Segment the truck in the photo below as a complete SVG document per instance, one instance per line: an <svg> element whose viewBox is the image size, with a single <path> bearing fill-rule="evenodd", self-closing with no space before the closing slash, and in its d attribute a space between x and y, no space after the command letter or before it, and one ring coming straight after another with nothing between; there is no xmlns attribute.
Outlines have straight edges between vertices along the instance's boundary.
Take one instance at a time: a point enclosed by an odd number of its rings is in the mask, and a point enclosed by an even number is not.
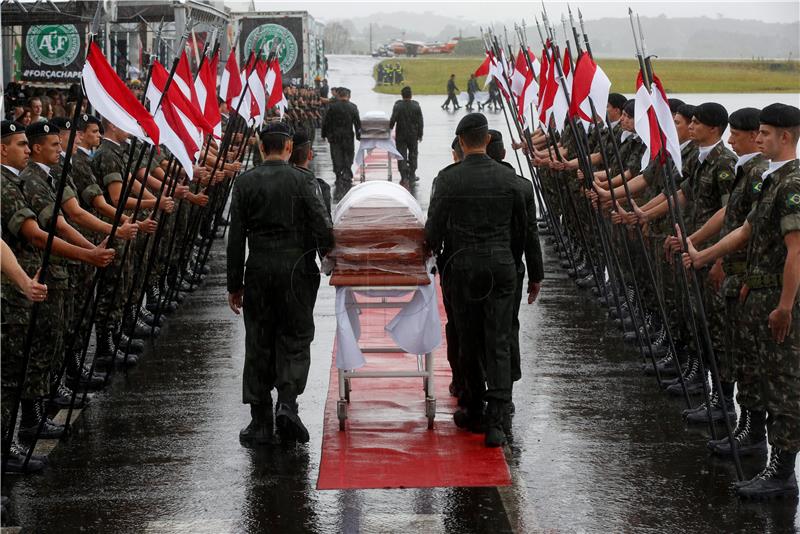
<svg viewBox="0 0 800 534"><path fill-rule="evenodd" d="M327 77L327 59L325 55L323 35L324 25L318 22L306 11L270 11L268 12L251 12L231 13L233 26L238 34L237 47L240 64L246 61L252 51L259 53L265 50L270 50L277 41L277 54L280 64L284 84L313 86L315 81Z"/></svg>

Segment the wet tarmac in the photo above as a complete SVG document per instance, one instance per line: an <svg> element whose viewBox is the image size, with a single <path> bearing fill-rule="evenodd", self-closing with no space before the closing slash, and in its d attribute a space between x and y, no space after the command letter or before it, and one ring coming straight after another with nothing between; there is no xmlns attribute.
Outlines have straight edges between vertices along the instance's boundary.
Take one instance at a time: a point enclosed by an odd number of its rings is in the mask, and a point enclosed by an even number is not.
<svg viewBox="0 0 800 534"><path fill-rule="evenodd" d="M201 288L191 294L129 375L117 374L106 392L99 394L81 416L74 435L51 453L51 467L42 475L3 478L3 494L12 498L11 524L21 525L29 532L277 532L359 532L488 533L503 532L799 532L797 501L762 504L740 503L727 489L736 476L732 464L710 458L705 449L707 428L687 428L680 418L682 403L659 392L652 377L643 377L637 352L622 342L588 292L577 289L550 254L545 259L547 277L538 302L521 310L523 378L515 387L514 440L505 451L514 483L509 488L445 488L435 489L316 491L323 417L335 327L333 289L323 280L316 308L317 325L307 391L301 399L301 413L311 433L310 444L289 448L277 446L251 450L240 447L237 433L250 419L241 401L241 371L243 363L243 323L226 307L224 245L216 243L211 261L212 273ZM421 97L427 131L420 152L418 199L426 207L432 178L450 159L449 146L456 123L463 114L438 110L442 97ZM371 93L370 58L330 58L330 85L348 85L361 111L390 110L394 97ZM317 141L316 173L333 182L327 148ZM502 114L490 115L491 124L505 132ZM744 461L746 475L759 470L758 461Z"/></svg>

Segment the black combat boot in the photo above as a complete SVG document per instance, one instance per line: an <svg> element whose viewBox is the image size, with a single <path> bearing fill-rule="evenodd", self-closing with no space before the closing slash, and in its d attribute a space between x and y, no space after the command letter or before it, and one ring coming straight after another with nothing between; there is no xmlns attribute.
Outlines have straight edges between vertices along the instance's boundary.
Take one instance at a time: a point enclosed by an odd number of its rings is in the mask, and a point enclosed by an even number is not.
<svg viewBox="0 0 800 534"><path fill-rule="evenodd" d="M595 278L594 274L590 273L576 281L576 285L580 288L585 289L596 286Z"/></svg>
<svg viewBox="0 0 800 534"><path fill-rule="evenodd" d="M696 357L692 357L684 369L683 376L687 391L689 395L698 395L703 393L703 382L705 378L700 370L699 362ZM662 383L667 384L666 391L673 396L683 396L683 389L679 377Z"/></svg>
<svg viewBox="0 0 800 534"><path fill-rule="evenodd" d="M736 417L735 406L732 397L726 397L724 393L722 395L715 389L711 397L710 409L706 403L701 404L698 408L691 410L684 410L683 415L688 423L693 424L704 424L708 422L708 415L710 411L711 422L722 422L726 416L730 421L734 421Z"/></svg>
<svg viewBox="0 0 800 534"><path fill-rule="evenodd" d="M96 325L95 329L96 345L94 360L94 364L103 368L107 368L113 365L115 358L115 345L112 334L110 329L100 325Z"/></svg>
<svg viewBox="0 0 800 534"><path fill-rule="evenodd" d="M145 339L151 336L157 328L152 329L139 318L135 315L138 309L135 304L130 304L125 311L123 322L123 332L132 338Z"/></svg>
<svg viewBox="0 0 800 534"><path fill-rule="evenodd" d="M740 456L747 456L766 455L767 451L766 428L766 412L762 411L753 411L743 408L736 428L734 432L734 437L737 447L737 451ZM709 449L715 454L722 456L732 456L732 450L729 440L727 436L719 440L710 441L708 444Z"/></svg>
<svg viewBox="0 0 800 534"><path fill-rule="evenodd" d="M464 406L455 411L453 419L457 427L473 433L484 433L484 410L482 402L474 403L464 402Z"/></svg>
<svg viewBox="0 0 800 534"><path fill-rule="evenodd" d="M504 418L507 417L505 402L493 399L488 401L484 419L485 431L485 445L488 447L499 447L505 445L507 441L507 437L504 428Z"/></svg>
<svg viewBox="0 0 800 534"><path fill-rule="evenodd" d="M81 350L75 350L66 355L68 363L65 384L72 389L80 389L87 388L95 391L103 388L105 383L105 374L95 370L90 375L90 367L85 364L80 366Z"/></svg>
<svg viewBox="0 0 800 534"><path fill-rule="evenodd" d="M28 452L27 448L17 443L12 441L7 459L3 455L3 463L5 466L4 474L36 473L42 471L46 466L48 462L45 456L33 454L28 462L27 466L23 469Z"/></svg>
<svg viewBox="0 0 800 534"><path fill-rule="evenodd" d="M250 404L251 417L251 421L248 426L242 429L239 435L240 443L244 446L268 443L271 441L273 424L272 417L272 407L271 402L268 404Z"/></svg>
<svg viewBox="0 0 800 534"><path fill-rule="evenodd" d="M300 443L307 443L310 438L308 431L300 419L298 412L298 407L296 401L279 401L276 408L275 421L278 433L283 442L291 442L296 441Z"/></svg>
<svg viewBox="0 0 800 534"><path fill-rule="evenodd" d="M791 498L798 496L798 487L795 472L795 465L797 452L788 452L773 446L771 453L771 460L768 467L747 484L737 487L736 491L738 496L743 499L764 500L787 497Z"/></svg>
<svg viewBox="0 0 800 534"><path fill-rule="evenodd" d="M147 301L146 308L156 315L160 305L162 315L174 313L177 309L178 303L172 300L167 300L170 291L162 291L156 283L147 290Z"/></svg>
<svg viewBox="0 0 800 534"><path fill-rule="evenodd" d="M48 406L59 408L68 408L72 401L73 391L59 381L57 382L51 383L51 388L52 401L50 395L46 399ZM89 402L89 398L81 394L76 394L74 408L79 409L85 408Z"/></svg>
<svg viewBox="0 0 800 534"><path fill-rule="evenodd" d="M42 418L46 419L38 436L39 439L60 439L64 433L64 426L54 423L51 419L47 418L43 408L43 400L23 400L21 403L21 419L18 434L19 439L24 443L31 443L37 436L37 432Z"/></svg>
<svg viewBox="0 0 800 534"><path fill-rule="evenodd" d="M163 324L165 319L163 315L159 317L157 325L155 315L148 310L145 306L141 306L139 310L139 318L146 324L151 327L155 326L160 328Z"/></svg>
<svg viewBox="0 0 800 534"><path fill-rule="evenodd" d="M139 354L143 352L145 347L145 343L142 339L134 338L130 338L126 333L118 332L112 339L117 343L117 350L123 353L126 351L130 354Z"/></svg>

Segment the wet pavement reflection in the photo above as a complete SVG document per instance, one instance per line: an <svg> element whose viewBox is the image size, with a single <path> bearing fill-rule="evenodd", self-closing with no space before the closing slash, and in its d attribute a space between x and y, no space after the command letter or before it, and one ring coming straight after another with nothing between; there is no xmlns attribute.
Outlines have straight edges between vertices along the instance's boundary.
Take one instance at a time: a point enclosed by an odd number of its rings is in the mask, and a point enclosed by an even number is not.
<svg viewBox="0 0 800 534"><path fill-rule="evenodd" d="M735 477L732 464L710 458L706 452L707 428L686 428L680 417L681 403L659 392L652 377L643 377L638 354L620 341L589 294L577 289L552 256L546 256L546 279L537 305L521 307L523 378L515 387L516 412L513 441L505 451L514 483L510 488L465 488L317 491L323 416L335 327L333 288L323 279L315 314L317 322L308 387L299 404L311 435L310 444L288 448L277 444L250 450L240 446L237 432L249 422L249 412L241 402L244 326L226 304L224 245L216 243L210 262L212 273L200 289L190 295L130 374L117 373L107 391L98 395L77 423L74 436L54 451L49 469L41 476L4 477L2 494L12 497L12 522L32 532L348 532L498 533L503 532L800 532L797 501L743 505L727 489ZM439 110L443 97L419 97L425 116L425 138L420 148L418 200L426 208L434 173L451 161L449 147L455 127L462 114ZM396 97L371 93L371 58L330 57L330 84L349 86L360 111L389 110ZM316 174L334 184L327 147L317 139ZM492 125L506 133L502 114L488 114ZM758 460L743 461L746 475L759 470ZM453 424L443 418L436 424Z"/></svg>

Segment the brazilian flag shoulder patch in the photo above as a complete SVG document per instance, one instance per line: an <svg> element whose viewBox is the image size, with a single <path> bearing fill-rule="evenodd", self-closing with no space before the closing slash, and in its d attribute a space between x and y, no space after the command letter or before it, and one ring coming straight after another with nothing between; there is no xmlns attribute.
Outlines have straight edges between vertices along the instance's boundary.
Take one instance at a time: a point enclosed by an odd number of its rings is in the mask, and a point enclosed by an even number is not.
<svg viewBox="0 0 800 534"><path fill-rule="evenodd" d="M787 197L786 203L787 207L794 208L800 207L800 193L789 193Z"/></svg>
<svg viewBox="0 0 800 534"><path fill-rule="evenodd" d="M763 181L759 181L761 180L757 181L753 184L753 191L756 193L760 193L763 187Z"/></svg>
<svg viewBox="0 0 800 534"><path fill-rule="evenodd" d="M733 175L730 171L726 170L722 170L717 173L717 176L718 180L722 181L726 181L731 179Z"/></svg>

